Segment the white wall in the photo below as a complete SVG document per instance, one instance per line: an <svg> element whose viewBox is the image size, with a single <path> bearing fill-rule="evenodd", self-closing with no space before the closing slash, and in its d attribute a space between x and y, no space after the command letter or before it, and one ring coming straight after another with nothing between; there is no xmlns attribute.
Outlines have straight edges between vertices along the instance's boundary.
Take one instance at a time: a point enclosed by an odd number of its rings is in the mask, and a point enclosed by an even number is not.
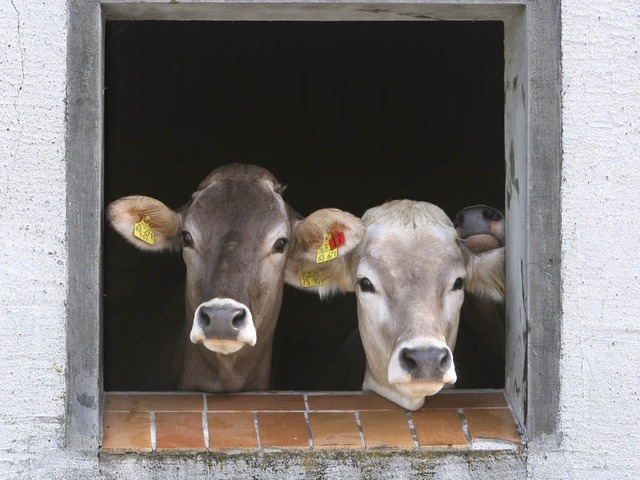
<svg viewBox="0 0 640 480"><path fill-rule="evenodd" d="M563 172L563 355L561 361L562 444L555 452L530 451L529 473L532 478L635 478L640 470L639 444L640 392L640 263L637 248L640 226L640 18L636 0L598 1L564 0L562 5ZM64 417L66 259L65 246L65 76L67 16L65 0L0 0L0 471L3 478L52 478L75 475L72 471L82 468L82 477L98 476L97 455L84 456L61 451Z"/></svg>
<svg viewBox="0 0 640 480"><path fill-rule="evenodd" d="M562 8L563 170L562 197L563 355L561 361L561 422L564 439L565 458L575 478L637 478L639 472L640 414L640 258L638 251L640 223L640 6L636 0L597 1L563 0Z"/></svg>
<svg viewBox="0 0 640 480"><path fill-rule="evenodd" d="M30 1L26 0L0 0L0 477L9 478L33 475L45 478L51 458L57 458L63 434L66 348L65 343L66 254L65 237L65 136L66 32L67 13L65 0Z"/></svg>

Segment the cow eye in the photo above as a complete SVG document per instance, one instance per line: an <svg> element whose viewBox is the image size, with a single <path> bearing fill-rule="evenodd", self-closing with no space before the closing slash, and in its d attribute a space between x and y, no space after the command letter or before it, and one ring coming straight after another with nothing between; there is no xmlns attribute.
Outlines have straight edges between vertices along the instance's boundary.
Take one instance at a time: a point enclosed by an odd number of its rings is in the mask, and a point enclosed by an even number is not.
<svg viewBox="0 0 640 480"><path fill-rule="evenodd" d="M283 253L287 244L288 244L288 239L284 238L279 238L275 243L273 247L274 252L279 253Z"/></svg>
<svg viewBox="0 0 640 480"><path fill-rule="evenodd" d="M464 284L464 280L462 277L458 277L454 282L453 286L453 290L459 290L463 288Z"/></svg>
<svg viewBox="0 0 640 480"><path fill-rule="evenodd" d="M193 239L190 233L186 231L182 231L181 235L184 248L185 247L191 247L193 244Z"/></svg>
<svg viewBox="0 0 640 480"><path fill-rule="evenodd" d="M361 277L357 282L362 292L367 292L372 293L376 291L375 288L369 279L365 277Z"/></svg>

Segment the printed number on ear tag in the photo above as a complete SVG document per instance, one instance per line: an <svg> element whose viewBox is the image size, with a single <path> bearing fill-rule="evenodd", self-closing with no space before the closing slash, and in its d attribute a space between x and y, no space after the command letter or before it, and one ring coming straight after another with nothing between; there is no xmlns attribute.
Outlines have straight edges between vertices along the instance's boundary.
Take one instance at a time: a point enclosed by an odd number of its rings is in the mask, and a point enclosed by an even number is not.
<svg viewBox="0 0 640 480"><path fill-rule="evenodd" d="M334 250L345 243L345 236L344 232L340 231L333 231L330 238L329 243L331 250Z"/></svg>
<svg viewBox="0 0 640 480"><path fill-rule="evenodd" d="M300 279L302 288L306 288L324 286L326 282L318 272L314 271L307 271L309 272L304 272L300 274Z"/></svg>
<svg viewBox="0 0 640 480"><path fill-rule="evenodd" d="M150 216L146 215L139 222L134 225L134 236L139 239L146 243L153 245L155 236L149 225Z"/></svg>
<svg viewBox="0 0 640 480"><path fill-rule="evenodd" d="M338 252L337 248L333 250L330 245L331 235L329 234L325 234L323 243L321 247L317 251L316 259L316 263L323 263L334 259L338 257Z"/></svg>

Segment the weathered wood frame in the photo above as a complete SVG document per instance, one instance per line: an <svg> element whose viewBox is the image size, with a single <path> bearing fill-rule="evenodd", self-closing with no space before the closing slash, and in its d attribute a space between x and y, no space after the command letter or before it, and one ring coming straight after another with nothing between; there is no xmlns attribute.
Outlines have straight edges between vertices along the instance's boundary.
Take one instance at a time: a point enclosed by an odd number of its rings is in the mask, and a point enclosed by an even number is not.
<svg viewBox="0 0 640 480"><path fill-rule="evenodd" d="M526 431L529 446L556 446L558 440L560 328L561 310L560 246L561 112L560 85L560 3L552 0L505 0L488 2L477 0L430 1L410 3L380 2L329 3L300 1L287 4L255 1L232 3L205 0L183 1L165 0L128 2L119 0L70 0L67 66L67 227L68 253L67 338L67 412L65 435L67 449L97 451L101 441L103 392L102 373L101 265L103 216L103 52L104 26L107 19L148 20L232 20L395 21L496 20L505 22L505 130L507 242L508 326L506 391L513 409Z"/></svg>

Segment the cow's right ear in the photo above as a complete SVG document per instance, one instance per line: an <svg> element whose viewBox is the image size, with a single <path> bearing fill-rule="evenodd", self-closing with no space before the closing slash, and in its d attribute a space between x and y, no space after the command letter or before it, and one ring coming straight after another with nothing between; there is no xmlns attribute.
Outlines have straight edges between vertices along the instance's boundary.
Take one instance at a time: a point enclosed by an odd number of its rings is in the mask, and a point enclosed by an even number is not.
<svg viewBox="0 0 640 480"><path fill-rule="evenodd" d="M145 251L160 251L170 249L177 249L182 220L179 214L154 198L142 196L129 196L118 199L107 206L107 218L112 227L126 240L133 245Z"/></svg>
<svg viewBox="0 0 640 480"><path fill-rule="evenodd" d="M470 251L466 251L467 281L465 284L465 290L479 297L487 297L499 302L504 302L506 287L505 258L505 247L486 251L476 255Z"/></svg>
<svg viewBox="0 0 640 480"><path fill-rule="evenodd" d="M365 226L361 219L347 212L333 208L317 210L304 219L297 221L294 226L292 243L286 266L286 282L297 287L317 291L322 297L333 291L354 291L354 286L350 266L351 254L363 239L365 232Z"/></svg>

